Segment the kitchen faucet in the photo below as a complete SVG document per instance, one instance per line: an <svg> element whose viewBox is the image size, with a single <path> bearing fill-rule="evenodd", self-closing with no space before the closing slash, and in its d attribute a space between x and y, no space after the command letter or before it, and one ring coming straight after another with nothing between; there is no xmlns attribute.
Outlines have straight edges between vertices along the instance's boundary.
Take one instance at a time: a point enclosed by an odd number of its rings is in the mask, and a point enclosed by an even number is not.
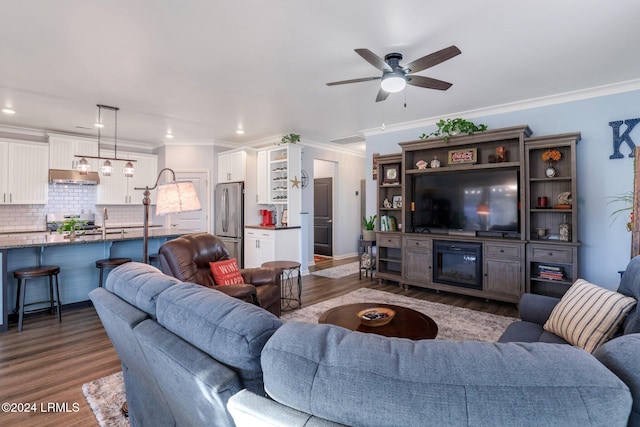
<svg viewBox="0 0 640 427"><path fill-rule="evenodd" d="M106 220L108 219L107 208L105 207L103 208L102 223L102 238L105 239L106 239Z"/></svg>

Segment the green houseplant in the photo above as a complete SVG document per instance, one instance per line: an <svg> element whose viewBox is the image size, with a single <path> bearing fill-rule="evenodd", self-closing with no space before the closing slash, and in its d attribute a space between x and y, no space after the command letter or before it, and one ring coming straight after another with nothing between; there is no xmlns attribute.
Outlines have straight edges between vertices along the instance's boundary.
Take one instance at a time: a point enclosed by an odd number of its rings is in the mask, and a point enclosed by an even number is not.
<svg viewBox="0 0 640 427"><path fill-rule="evenodd" d="M292 133L287 135L286 135L281 138L281 143L288 143L295 144L300 141L300 136L301 135Z"/></svg>
<svg viewBox="0 0 640 427"><path fill-rule="evenodd" d="M476 132L484 132L488 127L484 124L477 125L472 122L459 118L442 120L441 118L436 124L438 128L437 130L429 134L424 133L418 137L421 139L426 139L432 136L436 137L444 135L444 142L446 143L449 137L464 133L470 135Z"/></svg>
<svg viewBox="0 0 640 427"><path fill-rule="evenodd" d="M76 237L77 231L82 230L82 226L87 224L87 221L81 220L77 217L71 217L64 220L64 222L58 224L57 232L61 234L67 232L68 232L71 239L73 239ZM80 234L84 234L83 230Z"/></svg>
<svg viewBox="0 0 640 427"><path fill-rule="evenodd" d="M373 215L368 219L363 215L362 221L364 229L362 230L363 240L375 240L375 222L378 215Z"/></svg>

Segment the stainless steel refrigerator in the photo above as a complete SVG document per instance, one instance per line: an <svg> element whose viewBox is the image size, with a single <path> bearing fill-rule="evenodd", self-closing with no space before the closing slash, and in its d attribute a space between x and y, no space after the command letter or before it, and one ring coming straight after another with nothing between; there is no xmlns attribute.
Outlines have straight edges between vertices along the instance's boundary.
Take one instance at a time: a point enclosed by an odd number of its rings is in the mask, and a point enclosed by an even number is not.
<svg viewBox="0 0 640 427"><path fill-rule="evenodd" d="M214 210L215 220L215 235L221 239L229 251L231 257L237 259L239 267L243 269L244 263L243 254L244 202L244 182L234 182L215 185L215 202Z"/></svg>

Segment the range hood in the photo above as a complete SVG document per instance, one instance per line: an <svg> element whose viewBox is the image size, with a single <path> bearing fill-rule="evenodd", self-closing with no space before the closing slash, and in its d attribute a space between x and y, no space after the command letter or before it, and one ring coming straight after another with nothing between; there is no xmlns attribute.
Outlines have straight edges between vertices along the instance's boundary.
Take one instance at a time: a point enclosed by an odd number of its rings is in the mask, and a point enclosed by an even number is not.
<svg viewBox="0 0 640 427"><path fill-rule="evenodd" d="M69 170L49 169L49 183L64 184L87 185L97 185L100 181L98 172L89 172L84 175L77 171L73 170Z"/></svg>

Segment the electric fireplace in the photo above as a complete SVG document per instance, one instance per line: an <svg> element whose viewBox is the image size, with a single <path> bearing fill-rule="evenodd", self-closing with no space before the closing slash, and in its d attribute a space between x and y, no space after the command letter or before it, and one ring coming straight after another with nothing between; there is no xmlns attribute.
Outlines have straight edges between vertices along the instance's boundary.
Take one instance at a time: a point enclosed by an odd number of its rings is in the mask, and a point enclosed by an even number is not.
<svg viewBox="0 0 640 427"><path fill-rule="evenodd" d="M482 243L461 242L453 241L443 241L435 240L434 245L433 259L434 271L433 282L481 290L482 288Z"/></svg>

